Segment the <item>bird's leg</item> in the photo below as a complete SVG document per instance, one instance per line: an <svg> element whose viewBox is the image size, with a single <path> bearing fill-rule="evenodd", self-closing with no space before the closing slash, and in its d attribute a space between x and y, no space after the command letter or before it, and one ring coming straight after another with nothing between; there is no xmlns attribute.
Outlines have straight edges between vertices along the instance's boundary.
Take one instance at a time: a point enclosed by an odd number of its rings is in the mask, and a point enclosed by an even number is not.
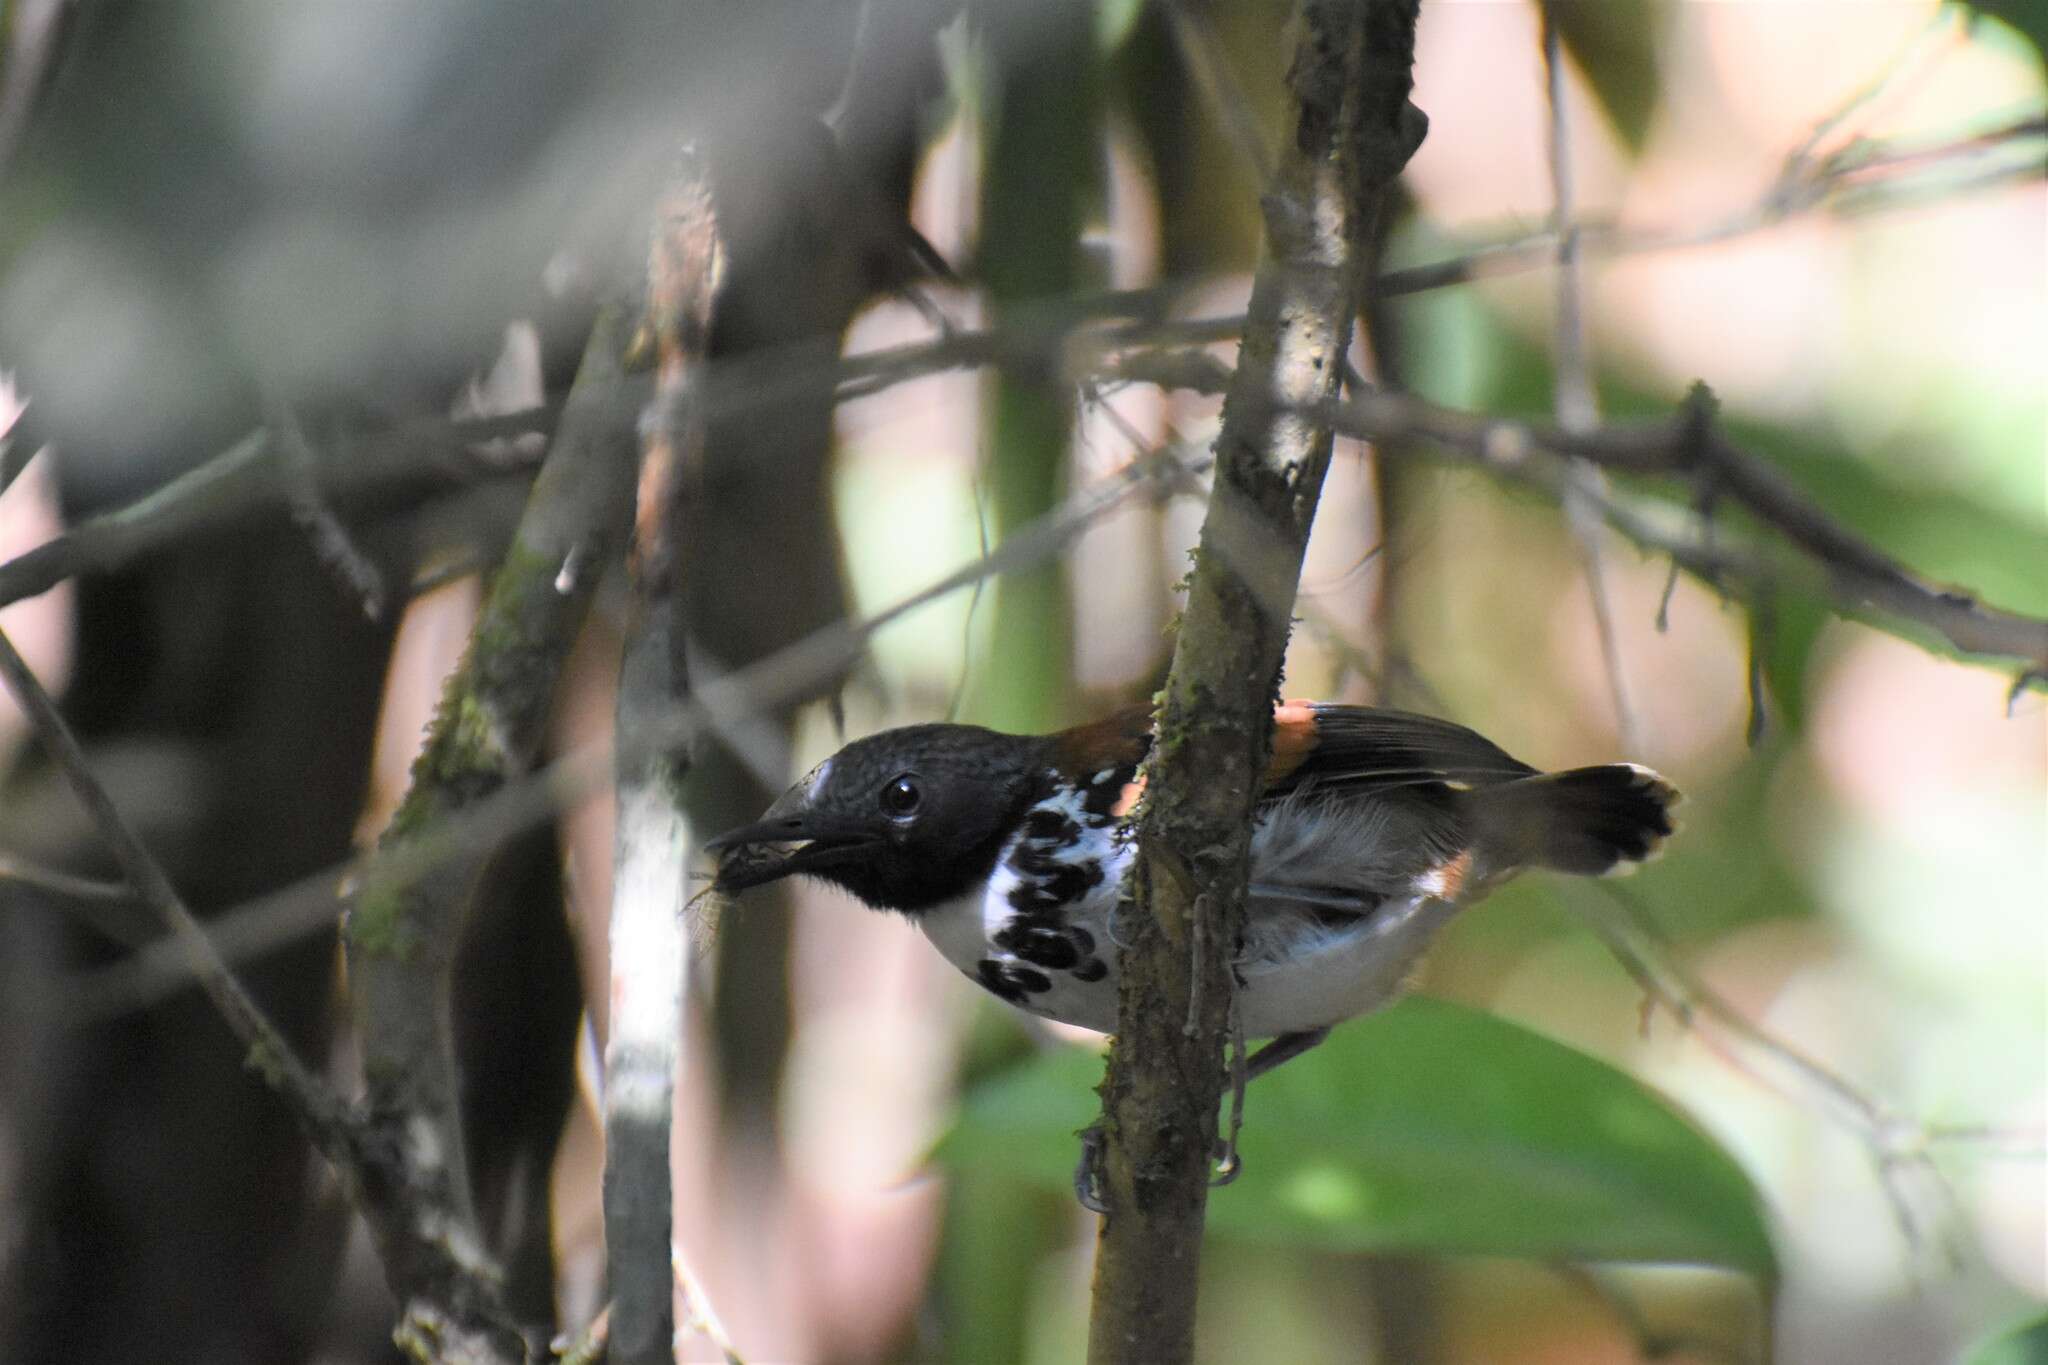
<svg viewBox="0 0 2048 1365"><path fill-rule="evenodd" d="M1273 1038L1251 1056L1246 1066L1246 1080L1254 1079L1303 1054L1326 1040L1331 1030L1325 1027L1281 1034Z"/></svg>
<svg viewBox="0 0 2048 1365"><path fill-rule="evenodd" d="M1081 1155L1074 1173L1074 1189L1078 1202L1089 1211L1103 1216L1110 1212L1104 1197L1104 1180L1102 1166L1105 1139L1103 1125L1098 1122L1084 1129L1078 1134L1081 1144Z"/></svg>
<svg viewBox="0 0 2048 1365"><path fill-rule="evenodd" d="M1236 1150L1236 1137L1241 1126L1245 1088L1248 1082L1324 1042L1331 1030L1325 1028L1280 1034L1246 1058L1241 1031L1233 1029L1231 1052L1232 1066L1232 1108L1228 1135L1219 1142L1211 1185L1228 1185L1241 1173L1242 1165ZM1096 1214L1108 1214L1102 1166L1105 1139L1103 1126L1098 1122L1079 1132L1082 1153L1074 1171L1074 1189L1079 1204Z"/></svg>
<svg viewBox="0 0 2048 1365"><path fill-rule="evenodd" d="M1227 1051L1230 1073L1230 1110L1227 1130L1218 1145L1210 1182L1212 1186L1227 1185L1236 1179L1241 1169L1236 1143L1242 1126L1244 1096L1249 1077L1241 1015L1234 992L1228 1018L1229 1034Z"/></svg>
<svg viewBox="0 0 2048 1365"><path fill-rule="evenodd" d="M1211 1183L1215 1186L1227 1185L1236 1179L1243 1167L1235 1146L1241 1125L1245 1089L1249 1081L1312 1049L1328 1037L1330 1030L1326 1027L1281 1034L1270 1040L1247 1060L1244 1055L1241 1031L1234 1030L1231 1050L1232 1072L1232 1105L1228 1133L1220 1143Z"/></svg>

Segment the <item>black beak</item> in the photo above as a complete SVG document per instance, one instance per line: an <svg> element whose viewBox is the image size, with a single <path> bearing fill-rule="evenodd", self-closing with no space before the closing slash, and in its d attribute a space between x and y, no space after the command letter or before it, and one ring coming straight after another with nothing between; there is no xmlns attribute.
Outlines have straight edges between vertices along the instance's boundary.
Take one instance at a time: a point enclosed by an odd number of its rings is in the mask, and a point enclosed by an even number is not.
<svg viewBox="0 0 2048 1365"><path fill-rule="evenodd" d="M776 801L758 821L724 833L704 843L704 849L721 855L716 885L725 891L740 891L793 875L860 859L883 841L874 831L862 825L810 809L810 784L801 782Z"/></svg>

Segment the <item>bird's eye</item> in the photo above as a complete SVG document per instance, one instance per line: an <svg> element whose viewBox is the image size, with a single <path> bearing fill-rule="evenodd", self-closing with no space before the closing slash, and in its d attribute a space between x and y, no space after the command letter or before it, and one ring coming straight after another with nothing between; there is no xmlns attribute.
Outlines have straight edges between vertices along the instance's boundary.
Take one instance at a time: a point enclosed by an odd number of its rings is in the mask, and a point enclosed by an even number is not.
<svg viewBox="0 0 2048 1365"><path fill-rule="evenodd" d="M899 775L882 789L880 803L884 812L894 817L905 817L915 812L922 800L921 787L911 775Z"/></svg>

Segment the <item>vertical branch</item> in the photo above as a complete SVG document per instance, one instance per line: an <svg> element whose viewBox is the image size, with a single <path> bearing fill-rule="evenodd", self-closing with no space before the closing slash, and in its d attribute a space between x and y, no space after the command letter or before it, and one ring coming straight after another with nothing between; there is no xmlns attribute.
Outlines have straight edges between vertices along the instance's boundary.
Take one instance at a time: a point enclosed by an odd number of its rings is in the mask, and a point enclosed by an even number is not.
<svg viewBox="0 0 2048 1365"><path fill-rule="evenodd" d="M363 1058L367 1122L396 1189L372 1192L366 1212L402 1316L398 1339L415 1358L519 1359L517 1336L507 1337L474 1213L461 1128L449 1005L451 972L472 884L489 847L428 866L403 856L372 867L349 907L344 930L352 1005ZM461 666L450 676L406 794L379 845L380 855L401 854L431 843L448 820L531 770L542 742L560 674L601 574L624 539L632 484L632 408L624 399L623 328L616 305L600 309L559 425L511 545L496 575Z"/></svg>
<svg viewBox="0 0 2048 1365"><path fill-rule="evenodd" d="M1425 121L1409 102L1417 0L1302 0L1299 43L1289 75L1293 120L1264 203L1267 241L1216 448L1216 477L1160 713L1130 891L1137 904L1120 959L1119 1025L1105 1083L1103 1180L1110 1209L1100 1234L1089 1348L1095 1363L1185 1361L1192 1355L1196 1282L1226 1034L1232 1013L1234 947L1241 935L1250 823L1270 747L1271 707L1308 534L1331 450L1331 431L1311 415L1335 399L1361 291L1366 242L1383 193L1421 141Z"/></svg>
<svg viewBox="0 0 2048 1365"><path fill-rule="evenodd" d="M688 831L681 790L689 759L682 745L647 744L689 700L683 646L685 523L703 443L702 411L697 396L723 257L709 187L694 157L659 203L649 256L647 321L641 339L652 344L657 380L643 437L629 569L631 600L615 714L616 818L610 940L610 1030L605 1050L603 1198L611 1308L608 1358L623 1365L673 1361L675 1326L671 1250L672 1198L670 1144L685 979L683 897L688 871Z"/></svg>
<svg viewBox="0 0 2048 1365"><path fill-rule="evenodd" d="M1547 107L1548 160L1553 200L1553 229L1557 238L1558 283L1556 304L1554 410L1560 426L1568 433L1584 433L1598 426L1599 412L1584 329L1584 285L1581 264L1581 234L1576 220L1565 99L1561 38L1552 6L1558 0L1548 0L1540 7ZM1605 502L1605 477L1588 463L1574 462L1564 508L1568 525L1579 548L1623 750L1632 753L1640 750L1640 737L1626 679L1612 600L1607 585L1599 539L1601 532L1600 505Z"/></svg>

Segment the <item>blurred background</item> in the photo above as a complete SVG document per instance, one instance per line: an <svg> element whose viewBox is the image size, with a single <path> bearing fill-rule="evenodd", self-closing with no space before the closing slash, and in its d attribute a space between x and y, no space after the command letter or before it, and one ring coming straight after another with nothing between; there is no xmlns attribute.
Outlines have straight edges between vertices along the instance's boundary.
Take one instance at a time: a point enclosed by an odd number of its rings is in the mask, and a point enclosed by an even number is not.
<svg viewBox="0 0 2048 1365"><path fill-rule="evenodd" d="M0 612L188 900L241 940L250 982L307 1054L350 1076L330 871L381 828L521 502L537 437L388 473L392 438L558 401L646 191L685 135L710 148L733 262L713 363L780 378L779 401L715 417L705 449L706 535L692 554L693 667L706 679L920 590L1158 449L1206 447L1215 401L1089 378L1089 355L1041 345L835 402L833 360L987 329L1156 328L1242 312L1258 245L1256 146L1285 127L1286 4L914 3L588 7L454 0L431 7L53 0L8 5L0 109L0 363L14 378L0 549L9 558L205 463L259 424L296 427L332 507L284 491ZM1204 1269L1202 1359L1439 1362L1750 1361L1767 1316L1783 1361L1931 1363L2048 1297L2048 703L2002 674L1833 611L1815 575L1792 575L1764 606L1728 600L1619 538L1596 537L1619 669L1605 661L1582 549L1560 509L1466 462L1339 443L1305 574L1284 691L1447 714L1545 768L1628 757L1666 772L1691 798L1671 853L1616 892L1530 877L1455 925L1419 984L1605 1059L1650 1083L1731 1153L1759 1188L1783 1277L1771 1303L1742 1275L1447 1255L1219 1220ZM1590 0L1563 6L1565 136L1585 238L1585 346L1605 416L1664 413L1703 378L1733 435L1885 552L2010 611L2048 614L2048 200L2040 7ZM957 1143L926 1161L976 1085L1096 1039L1050 1031L982 996L905 924L808 886L751 895L699 933L678 1121L676 1236L703 1316L681 1358L828 1361L1066 1361L1082 1354L1094 1223L1063 1189ZM382 1274L334 1189L195 992L133 967L134 938L90 911L111 866L9 708L0 722L0 1360L378 1361L392 1357ZM692 814L707 831L741 823L847 736L938 717L1031 731L1078 722L1156 687L1203 490L1190 480L1146 484L1041 566L940 598L884 628L844 679L726 727L698 758ZM516 841L488 875L457 978L468 1115L487 1225L529 1318L580 1328L603 1301L594 1062L604 1030L610 811L597 800ZM1552 410L1557 301L1541 17L1534 3L1425 3L1413 97L1431 119L1378 248L1394 270L1506 243L1468 283L1375 301L1353 357L1367 377L1467 409L1530 417ZM1649 916L1671 964L1820 1071L1719 1028L1645 1019L1643 990L1588 926L1621 907ZM604 592L557 710L554 753L607 742L623 591ZM1694 512L1683 488L1620 489L1676 526Z"/></svg>

